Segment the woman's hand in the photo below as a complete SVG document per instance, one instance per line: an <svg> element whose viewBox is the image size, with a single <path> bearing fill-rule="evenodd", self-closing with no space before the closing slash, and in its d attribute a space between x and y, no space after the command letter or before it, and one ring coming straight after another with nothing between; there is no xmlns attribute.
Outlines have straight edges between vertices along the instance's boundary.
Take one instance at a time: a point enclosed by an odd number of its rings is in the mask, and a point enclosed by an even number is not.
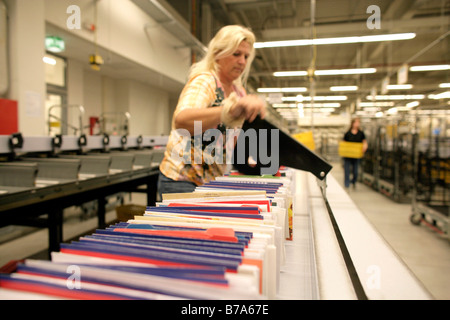
<svg viewBox="0 0 450 320"><path fill-rule="evenodd" d="M232 117L236 119L243 117L249 122L253 122L259 114L262 120L266 114L266 107L264 101L255 95L248 95L241 98L230 108L229 112Z"/></svg>

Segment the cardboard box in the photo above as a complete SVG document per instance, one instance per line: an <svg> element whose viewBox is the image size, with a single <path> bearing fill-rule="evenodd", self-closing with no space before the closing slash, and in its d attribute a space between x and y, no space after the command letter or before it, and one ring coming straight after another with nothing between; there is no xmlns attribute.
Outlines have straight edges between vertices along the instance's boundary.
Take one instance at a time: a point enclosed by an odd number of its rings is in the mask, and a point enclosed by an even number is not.
<svg viewBox="0 0 450 320"><path fill-rule="evenodd" d="M135 216L141 216L145 213L146 207L144 206L132 204L126 204L128 205L124 205L116 207L116 209L117 219L122 222L126 222L129 220L133 220Z"/></svg>

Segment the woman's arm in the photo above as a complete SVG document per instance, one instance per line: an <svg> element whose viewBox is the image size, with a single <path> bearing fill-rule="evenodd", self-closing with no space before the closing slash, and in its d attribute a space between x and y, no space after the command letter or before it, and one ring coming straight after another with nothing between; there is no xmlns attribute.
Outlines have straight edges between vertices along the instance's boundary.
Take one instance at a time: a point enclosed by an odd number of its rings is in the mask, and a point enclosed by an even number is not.
<svg viewBox="0 0 450 320"><path fill-rule="evenodd" d="M182 128L188 130L192 136L194 133L194 121L202 121L202 132L203 132L209 129L216 128L221 122L221 117L222 107L209 107L211 108L197 109L185 109L181 111L176 115L175 120L175 128L177 129Z"/></svg>
<svg viewBox="0 0 450 320"><path fill-rule="evenodd" d="M363 153L365 153L368 148L368 144L366 139L365 139L362 141L363 145Z"/></svg>
<svg viewBox="0 0 450 320"><path fill-rule="evenodd" d="M238 118L242 117L249 121L249 122L253 122L258 115L263 119L265 116L266 111L265 108L265 103L258 96L254 95L248 95L244 97L239 99L237 103L232 106L230 110L230 115L234 118Z"/></svg>
<svg viewBox="0 0 450 320"><path fill-rule="evenodd" d="M214 107L197 109L193 108L184 109L177 114L175 118L175 128L177 129L182 128L188 130L192 136L194 133L194 129L195 121L202 121L202 132L207 131L205 130L216 128L223 120L222 112L223 106L219 107ZM236 119L241 118L250 122L252 122L259 114L263 119L265 116L265 105L263 101L257 97L252 95L248 95L238 100L233 104L228 112L231 118Z"/></svg>

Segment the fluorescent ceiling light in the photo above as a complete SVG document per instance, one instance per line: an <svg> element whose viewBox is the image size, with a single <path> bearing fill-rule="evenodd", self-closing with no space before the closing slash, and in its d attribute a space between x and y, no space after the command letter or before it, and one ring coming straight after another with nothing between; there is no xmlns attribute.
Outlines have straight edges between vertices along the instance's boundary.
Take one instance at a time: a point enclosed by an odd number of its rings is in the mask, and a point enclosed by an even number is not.
<svg viewBox="0 0 450 320"><path fill-rule="evenodd" d="M364 74L375 73L377 69L373 68L357 68L353 69L345 69L323 70L315 70L314 73L316 75L339 75L360 74ZM305 71L285 71L281 72L274 72L273 75L277 77L300 76L307 76L309 72Z"/></svg>
<svg viewBox="0 0 450 320"><path fill-rule="evenodd" d="M358 86L333 86L329 88L331 89L329 90L334 91L354 91L358 90Z"/></svg>
<svg viewBox="0 0 450 320"><path fill-rule="evenodd" d="M407 90L412 89L413 86L410 84L403 84L399 85L387 85L387 89L390 90Z"/></svg>
<svg viewBox="0 0 450 320"><path fill-rule="evenodd" d="M417 110L417 113L420 114L426 114L431 115L429 114L444 115L448 115L448 110Z"/></svg>
<svg viewBox="0 0 450 320"><path fill-rule="evenodd" d="M376 112L380 109L376 107L368 107L364 109L364 111L371 112Z"/></svg>
<svg viewBox="0 0 450 320"><path fill-rule="evenodd" d="M438 85L440 86L438 87L443 88L450 88L450 83L442 83Z"/></svg>
<svg viewBox="0 0 450 320"><path fill-rule="evenodd" d="M358 68L354 69L346 69L326 70L317 70L315 71L315 75L338 75L357 74L362 74L375 73L377 69L373 68Z"/></svg>
<svg viewBox="0 0 450 320"><path fill-rule="evenodd" d="M282 101L298 101L298 98L296 97L282 97Z"/></svg>
<svg viewBox="0 0 450 320"><path fill-rule="evenodd" d="M314 109L314 112L326 113L330 113L335 111L335 109L333 108L317 108L319 109Z"/></svg>
<svg viewBox="0 0 450 320"><path fill-rule="evenodd" d="M291 110L287 109L279 109L277 110L279 114L284 115L289 115L296 114L298 111L298 109L296 108Z"/></svg>
<svg viewBox="0 0 450 320"><path fill-rule="evenodd" d="M312 98L309 96L305 96L299 95L296 97L298 102L307 101L312 101L310 100L314 99L314 101L343 101L347 100L347 96L315 96Z"/></svg>
<svg viewBox="0 0 450 320"><path fill-rule="evenodd" d="M432 65L418 66L414 66L410 67L410 71L427 71L444 70L448 70L450 69L450 65L446 64L447 65Z"/></svg>
<svg viewBox="0 0 450 320"><path fill-rule="evenodd" d="M432 94L428 95L428 98L437 100L442 99L446 99L450 98L450 91L446 91L448 92L443 92L439 94Z"/></svg>
<svg viewBox="0 0 450 320"><path fill-rule="evenodd" d="M376 117L378 118L383 117L384 113L380 111L376 113L375 116Z"/></svg>
<svg viewBox="0 0 450 320"><path fill-rule="evenodd" d="M407 103L406 106L408 108L412 108L418 106L420 104L419 101L412 101L414 102Z"/></svg>
<svg viewBox="0 0 450 320"><path fill-rule="evenodd" d="M417 100L424 99L425 97L425 95L376 95L375 98L375 100ZM367 96L366 99L368 100L372 100L373 98L373 96Z"/></svg>
<svg viewBox="0 0 450 320"><path fill-rule="evenodd" d="M315 96L314 99L314 101L344 101L348 99L347 96ZM301 102L306 101L310 101L313 99L309 96L306 96L298 95L295 97L282 97L282 101L292 101Z"/></svg>
<svg viewBox="0 0 450 320"><path fill-rule="evenodd" d="M362 102L358 105L360 105L360 107L391 107L395 105L395 103L393 102Z"/></svg>
<svg viewBox="0 0 450 320"><path fill-rule="evenodd" d="M44 55L43 60L46 64L52 65L56 65L56 60L52 58L45 56Z"/></svg>
<svg viewBox="0 0 450 320"><path fill-rule="evenodd" d="M281 92L306 92L307 90L307 88L305 87L291 87L289 88L281 88Z"/></svg>
<svg viewBox="0 0 450 320"><path fill-rule="evenodd" d="M404 106L399 106L395 108L399 111L410 111L410 107Z"/></svg>
<svg viewBox="0 0 450 320"><path fill-rule="evenodd" d="M339 103L314 103L312 104L302 104L303 107L308 108L338 108L342 105Z"/></svg>
<svg viewBox="0 0 450 320"><path fill-rule="evenodd" d="M307 71L286 71L282 72L274 72L273 75L277 77L297 76L306 76L308 74Z"/></svg>
<svg viewBox="0 0 450 320"><path fill-rule="evenodd" d="M280 103L282 104L273 104L272 107L278 109L283 108L287 109L285 108L297 108L297 104L293 103L294 104L286 104Z"/></svg>
<svg viewBox="0 0 450 320"><path fill-rule="evenodd" d="M394 107L395 108L391 108L387 110L387 113L390 114L396 114L398 113L398 109Z"/></svg>
<svg viewBox="0 0 450 320"><path fill-rule="evenodd" d="M370 42L372 42L403 40L413 39L416 35L415 33L400 33L398 34L390 34L367 36L336 37L334 38L307 39L293 40L273 41L263 42L256 42L254 45L255 48L286 47L291 46L303 46L318 45L341 44Z"/></svg>
<svg viewBox="0 0 450 320"><path fill-rule="evenodd" d="M306 92L308 88L304 87L287 87L285 88L258 88L257 91L261 93L271 93L290 92Z"/></svg>

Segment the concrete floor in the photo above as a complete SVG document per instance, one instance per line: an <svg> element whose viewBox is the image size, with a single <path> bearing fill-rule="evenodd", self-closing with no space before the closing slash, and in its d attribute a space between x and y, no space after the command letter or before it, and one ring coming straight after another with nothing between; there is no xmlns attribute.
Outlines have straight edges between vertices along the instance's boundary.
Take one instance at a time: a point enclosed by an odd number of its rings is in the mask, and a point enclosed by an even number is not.
<svg viewBox="0 0 450 320"><path fill-rule="evenodd" d="M363 184L359 183L355 190L349 188L348 193L355 204L410 269L429 291L434 298L440 300L450 300L450 242L446 235L439 234L424 225L417 226L412 224L409 220L412 210L412 203L399 203ZM341 163L335 163L331 172L338 182L344 186L344 175Z"/></svg>

